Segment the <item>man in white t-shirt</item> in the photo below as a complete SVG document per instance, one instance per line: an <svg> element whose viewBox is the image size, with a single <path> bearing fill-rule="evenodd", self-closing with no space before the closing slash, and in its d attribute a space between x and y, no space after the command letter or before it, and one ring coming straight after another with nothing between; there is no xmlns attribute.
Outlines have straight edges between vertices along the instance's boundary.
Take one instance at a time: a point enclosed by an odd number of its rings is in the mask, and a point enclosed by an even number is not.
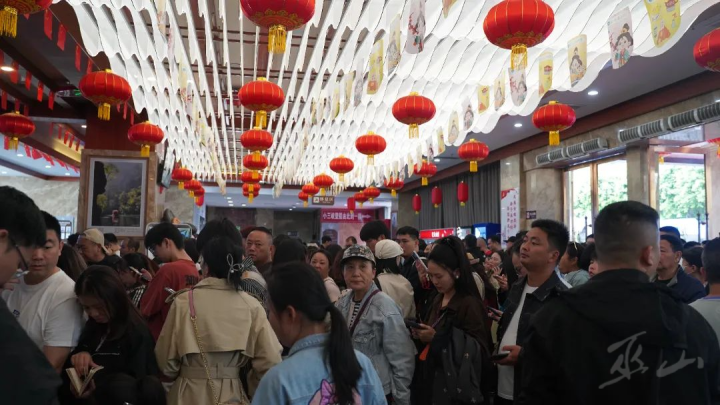
<svg viewBox="0 0 720 405"><path fill-rule="evenodd" d="M704 246L702 254L702 263L704 271L706 275L709 287L709 292L707 296L692 303L690 305L704 317L713 329L720 341L720 239L713 239Z"/></svg>
<svg viewBox="0 0 720 405"><path fill-rule="evenodd" d="M505 304L505 309L498 328L498 353L509 353L506 357L496 361L498 365L498 383L497 396L494 403L498 405L513 404L521 385L520 381L522 364L518 362L519 357L532 315L542 307L554 289L568 289L554 269L565 252L569 239L567 228L561 223L550 220L536 220L522 241L520 252L520 260L528 275L512 286Z"/></svg>
<svg viewBox="0 0 720 405"><path fill-rule="evenodd" d="M82 311L76 300L74 290L75 282L57 266L62 248L60 237L60 226L56 218L42 211L46 226L46 244L34 250L27 272L16 284L6 284L2 296L11 312L32 340L43 352L50 363L57 371L61 370L71 350L77 343L83 322Z"/></svg>

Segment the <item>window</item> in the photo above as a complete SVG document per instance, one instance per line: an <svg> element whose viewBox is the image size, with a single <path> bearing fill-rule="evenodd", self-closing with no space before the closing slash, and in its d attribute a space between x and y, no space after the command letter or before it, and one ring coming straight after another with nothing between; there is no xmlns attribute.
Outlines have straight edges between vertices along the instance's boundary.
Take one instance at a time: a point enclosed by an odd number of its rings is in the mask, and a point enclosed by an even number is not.
<svg viewBox="0 0 720 405"><path fill-rule="evenodd" d="M598 196L597 213L606 206L612 203L620 201L624 201L628 199L627 184L627 162L623 159L621 160L615 160L603 163L597 164L597 184Z"/></svg>
<svg viewBox="0 0 720 405"><path fill-rule="evenodd" d="M664 163L659 164L658 177L658 189L660 221L660 226L673 226L679 229L682 238L688 241L701 241L705 239L705 215L708 211L706 207L706 191L704 155L700 154L690 154L674 153L664 159Z"/></svg>
<svg viewBox="0 0 720 405"><path fill-rule="evenodd" d="M586 166L569 172L569 182L572 207L571 221L567 222L570 226L570 232L574 240L584 241L586 236L593 232L586 232L592 223L593 218L592 213L592 195L591 166Z"/></svg>

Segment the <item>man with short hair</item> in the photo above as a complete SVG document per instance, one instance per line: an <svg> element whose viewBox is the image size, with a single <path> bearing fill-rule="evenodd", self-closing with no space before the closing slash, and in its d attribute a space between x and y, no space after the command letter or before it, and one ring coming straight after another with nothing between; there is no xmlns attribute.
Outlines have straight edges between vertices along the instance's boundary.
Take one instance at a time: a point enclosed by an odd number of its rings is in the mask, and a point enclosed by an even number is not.
<svg viewBox="0 0 720 405"><path fill-rule="evenodd" d="M587 245L595 243L595 239L594 234L589 234L591 235L587 235L585 244Z"/></svg>
<svg viewBox="0 0 720 405"><path fill-rule="evenodd" d="M60 225L56 218L42 211L46 228L46 240L44 246L36 248L31 257L27 275L21 277L15 289L2 291L2 297L10 310L31 339L45 355L52 366L60 373L72 348L76 346L83 324L82 311L76 300L74 289L76 283L57 266L63 244L60 239Z"/></svg>
<svg viewBox="0 0 720 405"><path fill-rule="evenodd" d="M658 229L661 236L665 235L674 236L679 239L681 239L681 235L679 230L677 227L671 226L665 226Z"/></svg>
<svg viewBox="0 0 720 405"><path fill-rule="evenodd" d="M273 244L273 237L271 232L269 229L262 227L257 227L249 233L246 239L246 253L253 261L256 267L266 279L272 267L272 262L275 251L275 247Z"/></svg>
<svg viewBox="0 0 720 405"><path fill-rule="evenodd" d="M708 242L702 251L702 263L707 279L709 292L707 296L692 303L690 305L704 317L713 329L720 341L720 317L717 315L720 314L720 239L715 239Z"/></svg>
<svg viewBox="0 0 720 405"><path fill-rule="evenodd" d="M533 317L523 352L523 387L517 404L599 405L618 404L709 404L720 402L720 348L714 332L697 311L678 301L676 295L666 288L649 282L647 274L654 271L660 260L657 211L636 201L623 201L608 205L599 214L595 222L598 274L584 285L559 293Z"/></svg>
<svg viewBox="0 0 720 405"><path fill-rule="evenodd" d="M353 236L349 236L345 241L345 248L347 248L349 247L357 244L357 239Z"/></svg>
<svg viewBox="0 0 720 405"><path fill-rule="evenodd" d="M0 300L0 366L0 389L4 397L3 403L48 405L54 403L61 381L57 373L48 362L46 358L8 309L4 300ZM43 216L33 201L25 194L11 187L0 185L0 288L4 286L15 274L17 270L28 271L30 259L35 248L44 244L47 237Z"/></svg>
<svg viewBox="0 0 720 405"><path fill-rule="evenodd" d="M515 236L511 236L504 242L506 243L506 247L505 251L508 252L510 251L514 244L515 242L516 244L517 239Z"/></svg>
<svg viewBox="0 0 720 405"><path fill-rule="evenodd" d="M81 236L77 245L81 254L84 258L88 266L95 265L108 265L107 256L111 254L105 246L105 239L103 233L97 229L91 228L84 231Z"/></svg>
<svg viewBox="0 0 720 405"><path fill-rule="evenodd" d="M366 223L361 229L360 234L360 238L368 247L374 254L374 248L376 243L381 240L386 239L390 239L391 237L390 231L384 221L380 220L376 220Z"/></svg>
<svg viewBox="0 0 720 405"><path fill-rule="evenodd" d="M332 239L330 236L326 235L323 235L321 239L321 244L323 248L327 248L331 243L332 245Z"/></svg>
<svg viewBox="0 0 720 405"><path fill-rule="evenodd" d="M657 274L653 277L652 281L665 285L673 290L681 299L685 303L690 303L705 296L705 292L704 287L700 281L690 276L680 267L679 262L682 256L682 249L683 243L675 236L665 234L660 236L659 250L660 252L660 259L657 268Z"/></svg>
<svg viewBox="0 0 720 405"><path fill-rule="evenodd" d="M419 231L415 228L408 226L403 226L397 230L396 236L399 245L402 249L400 269L400 273L409 281L413 289L416 308L420 308L429 292L427 289L423 289L419 274L415 264L413 253L418 251L419 247Z"/></svg>
<svg viewBox="0 0 720 405"><path fill-rule="evenodd" d="M133 253L139 253L140 249L140 244L139 240L135 239L123 239L120 244L120 255L124 257L125 255Z"/></svg>
<svg viewBox="0 0 720 405"><path fill-rule="evenodd" d="M170 293L165 289L170 289L176 292L194 286L199 280L199 274L194 263L184 249L184 238L178 229L172 224L163 222L150 229L145 236L145 245L152 254L164 263L150 282L141 300L140 307L142 313L148 320L148 326L156 341L159 336L172 303L165 303Z"/></svg>
<svg viewBox="0 0 720 405"><path fill-rule="evenodd" d="M120 253L121 247L119 243L118 239L116 235L112 233L104 233L104 244L108 251L109 251L109 255L115 255L120 257Z"/></svg>
<svg viewBox="0 0 720 405"><path fill-rule="evenodd" d="M568 289L555 270L568 245L569 235L567 228L561 223L551 220L541 219L533 222L531 228L525 236L520 251L520 260L528 275L512 285L505 304L505 311L500 319L498 331L499 353L509 353L508 356L496 361L498 365L498 385L495 405L511 404L517 399L523 380L522 368L524 362L520 357L521 350L526 344L531 319L533 315L550 302L556 291ZM499 241L499 237L493 240Z"/></svg>
<svg viewBox="0 0 720 405"><path fill-rule="evenodd" d="M465 246L466 252L471 254L475 259L479 259L481 263L483 262L485 257L485 253L477 246L477 238L471 234L467 234L463 240Z"/></svg>
<svg viewBox="0 0 720 405"><path fill-rule="evenodd" d="M498 252L498 253L502 252L502 248L501 239L500 235L494 235L489 238L488 243L488 249L494 252Z"/></svg>
<svg viewBox="0 0 720 405"><path fill-rule="evenodd" d="M699 280L704 286L706 294L709 292L709 285L708 287L706 272L703 266L702 259L703 247L699 245L686 248L685 246L682 255L682 267L688 275Z"/></svg>

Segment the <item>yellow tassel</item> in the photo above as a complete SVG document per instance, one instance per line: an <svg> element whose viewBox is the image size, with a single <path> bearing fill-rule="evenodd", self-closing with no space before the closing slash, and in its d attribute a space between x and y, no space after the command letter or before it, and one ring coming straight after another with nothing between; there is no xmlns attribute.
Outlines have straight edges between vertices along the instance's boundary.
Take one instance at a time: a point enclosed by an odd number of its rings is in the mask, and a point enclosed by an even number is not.
<svg viewBox="0 0 720 405"><path fill-rule="evenodd" d="M518 56L520 61L523 67L527 66L527 49L526 45L522 44L513 45L511 52L511 69L515 70L520 67L516 63L518 60Z"/></svg>
<svg viewBox="0 0 720 405"><path fill-rule="evenodd" d="M178 189L180 190L184 190L184 182L180 181L182 182L178 182Z"/></svg>
<svg viewBox="0 0 720 405"><path fill-rule="evenodd" d="M478 168L478 164L477 161L471 161L470 164L470 172L474 173L477 172Z"/></svg>
<svg viewBox="0 0 720 405"><path fill-rule="evenodd" d="M353 215L354 215L354 210L350 210L350 214Z"/></svg>
<svg viewBox="0 0 720 405"><path fill-rule="evenodd" d="M665 162L665 159L663 155L660 155L659 159L659 163L662 164Z"/></svg>
<svg viewBox="0 0 720 405"><path fill-rule="evenodd" d="M465 202L460 202L460 206L463 207L465 207L466 203L465 205Z"/></svg>
<svg viewBox="0 0 720 405"><path fill-rule="evenodd" d="M419 137L419 128L418 124L411 124L409 127L409 138L412 139L418 139Z"/></svg>
<svg viewBox="0 0 720 405"><path fill-rule="evenodd" d="M11 137L9 140L9 149L15 151L17 151L18 150L19 140L17 137Z"/></svg>
<svg viewBox="0 0 720 405"><path fill-rule="evenodd" d="M341 173L339 175L339 181L340 183L344 183L344 175L345 174Z"/></svg>
<svg viewBox="0 0 720 405"><path fill-rule="evenodd" d="M369 198L369 201L372 205L374 202L374 198Z"/></svg>
<svg viewBox="0 0 720 405"><path fill-rule="evenodd" d="M194 191L190 190L189 193L190 197L194 197Z"/></svg>
<svg viewBox="0 0 720 405"><path fill-rule="evenodd" d="M370 166L374 166L374 155L368 155L367 162L368 165Z"/></svg>
<svg viewBox="0 0 720 405"><path fill-rule="evenodd" d="M415 211L415 214L418 215L419 215L420 211Z"/></svg>
<svg viewBox="0 0 720 405"><path fill-rule="evenodd" d="M428 178L426 177L422 177L422 183L421 181L422 186L428 186L429 182L428 183Z"/></svg>
<svg viewBox="0 0 720 405"><path fill-rule="evenodd" d="M549 145L552 146L558 146L560 143L560 135L559 131L551 131L549 134Z"/></svg>
<svg viewBox="0 0 720 405"><path fill-rule="evenodd" d="M268 51L271 53L283 53L286 47L287 31L285 27L281 25L272 25L269 30Z"/></svg>
<svg viewBox="0 0 720 405"><path fill-rule="evenodd" d="M150 146L148 145L142 145L141 150L141 157L149 157L150 153Z"/></svg>
<svg viewBox="0 0 720 405"><path fill-rule="evenodd" d="M267 125L267 112L265 111L257 111L256 114L256 128L265 128Z"/></svg>
<svg viewBox="0 0 720 405"><path fill-rule="evenodd" d="M326 191L325 188L321 188L320 190L320 194L321 196L325 196L326 195Z"/></svg>
<svg viewBox="0 0 720 405"><path fill-rule="evenodd" d="M98 107L98 118L101 120L105 121L109 121L110 117L111 105L106 103L101 103Z"/></svg>
<svg viewBox="0 0 720 405"><path fill-rule="evenodd" d="M396 190L392 189L394 190L391 190L391 196L396 198L397 197L397 193Z"/></svg>
<svg viewBox="0 0 720 405"><path fill-rule="evenodd" d="M195 197L195 203L198 204L200 199L199 197Z"/></svg>
<svg viewBox="0 0 720 405"><path fill-rule="evenodd" d="M717 150L717 156L720 157L720 145L719 143Z"/></svg>
<svg viewBox="0 0 720 405"><path fill-rule="evenodd" d="M439 204L434 204L434 208L438 208L439 206Z"/></svg>
<svg viewBox="0 0 720 405"><path fill-rule="evenodd" d="M308 201L304 201L303 203L303 207L308 207Z"/></svg>
<svg viewBox="0 0 720 405"><path fill-rule="evenodd" d="M5 6L0 12L0 35L15 38L17 35L17 9L7 6Z"/></svg>
<svg viewBox="0 0 720 405"><path fill-rule="evenodd" d="M254 189L254 185L251 183L249 183L249 185L248 189L249 193L253 193Z"/></svg>
<svg viewBox="0 0 720 405"><path fill-rule="evenodd" d="M254 195L253 193L249 193L248 200L249 203L252 203L253 201Z"/></svg>
<svg viewBox="0 0 720 405"><path fill-rule="evenodd" d="M363 202L359 202L358 204L361 209L363 206Z"/></svg>

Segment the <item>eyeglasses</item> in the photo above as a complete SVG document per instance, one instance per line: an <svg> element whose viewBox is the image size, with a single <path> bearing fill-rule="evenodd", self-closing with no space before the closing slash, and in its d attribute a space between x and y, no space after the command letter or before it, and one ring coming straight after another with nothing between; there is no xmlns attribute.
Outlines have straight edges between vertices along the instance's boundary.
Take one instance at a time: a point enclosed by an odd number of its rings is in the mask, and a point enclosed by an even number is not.
<svg viewBox="0 0 720 405"><path fill-rule="evenodd" d="M157 256L156 251L156 249L157 245L153 245L148 247L148 251L154 256Z"/></svg>
<svg viewBox="0 0 720 405"><path fill-rule="evenodd" d="M28 268L27 262L24 257L17 244L12 237L9 237L10 242L12 243L14 248L17 252L20 258L22 267L21 266L21 270L26 271L27 271L29 267Z"/></svg>

